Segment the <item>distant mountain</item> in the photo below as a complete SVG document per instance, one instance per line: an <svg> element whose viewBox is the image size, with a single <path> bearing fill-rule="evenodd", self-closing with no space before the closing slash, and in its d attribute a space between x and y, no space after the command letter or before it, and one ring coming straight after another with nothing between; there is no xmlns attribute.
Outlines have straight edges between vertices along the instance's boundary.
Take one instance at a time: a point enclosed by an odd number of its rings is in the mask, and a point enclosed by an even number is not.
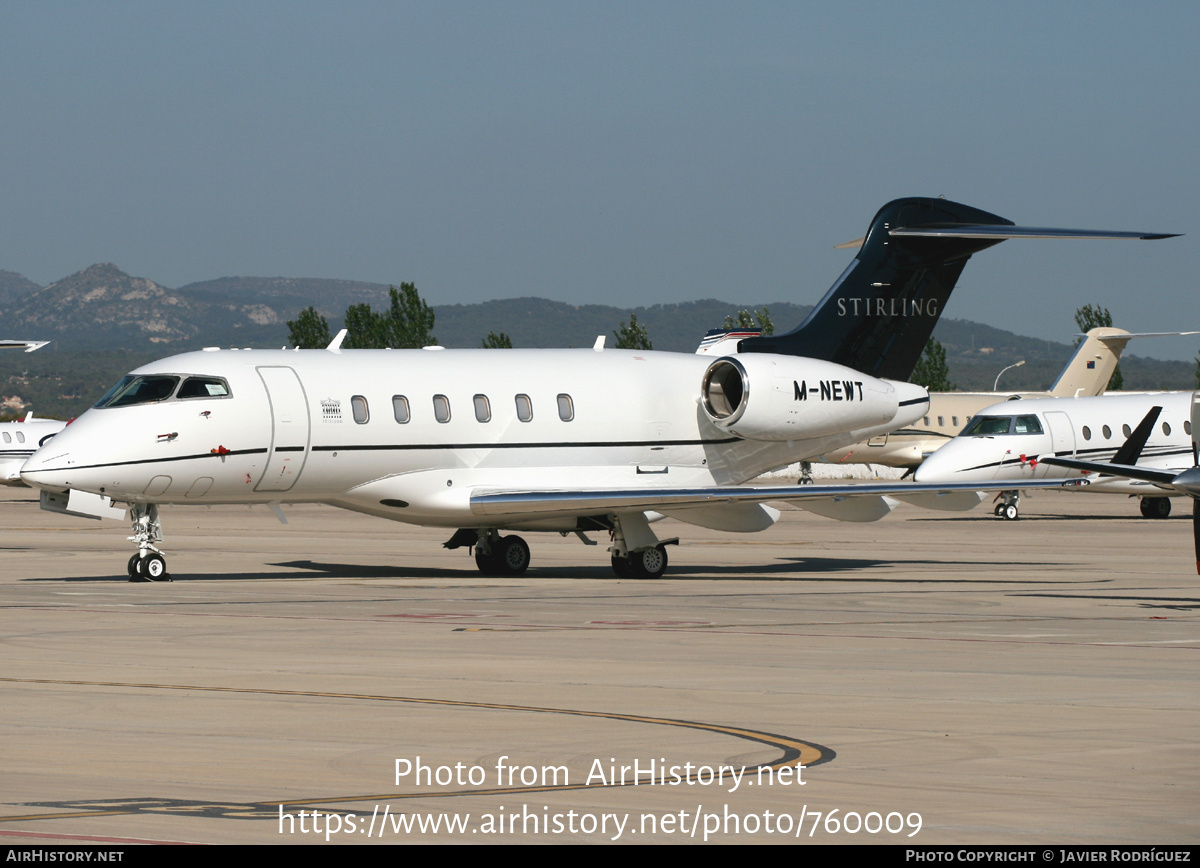
<svg viewBox="0 0 1200 868"><path fill-rule="evenodd" d="M20 274L10 271L0 270L0 306L11 303L26 295L40 289L39 285Z"/></svg>
<svg viewBox="0 0 1200 868"><path fill-rule="evenodd" d="M287 319L293 319L299 311L312 306L327 317L340 317L350 304L367 303L377 306L388 304L388 286L374 283L328 279L288 278L225 277L216 279L188 284L179 288L178 293L204 301L254 301L269 305Z"/></svg>
<svg viewBox="0 0 1200 868"><path fill-rule="evenodd" d="M286 327L278 311L270 305L253 301L242 303L226 298L207 299L168 289L148 279L130 276L111 263L100 263L45 287L23 292L0 308L0 319L9 333L36 334L39 339L52 339L77 349L144 349L156 344L173 350L197 347L207 342L206 334L219 334L222 343L250 344L267 341L269 345L279 342L276 335L286 335Z"/></svg>

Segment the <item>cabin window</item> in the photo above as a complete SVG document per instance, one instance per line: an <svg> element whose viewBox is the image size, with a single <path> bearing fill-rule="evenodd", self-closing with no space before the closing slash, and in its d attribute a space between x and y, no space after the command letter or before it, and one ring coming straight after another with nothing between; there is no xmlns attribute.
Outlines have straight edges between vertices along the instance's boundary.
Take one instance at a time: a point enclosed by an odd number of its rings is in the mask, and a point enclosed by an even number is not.
<svg viewBox="0 0 1200 868"><path fill-rule="evenodd" d="M956 427L959 425L959 420L957 416L952 416L952 425Z"/></svg>
<svg viewBox="0 0 1200 868"><path fill-rule="evenodd" d="M926 427L930 427L930 418L929 416L925 416L923 420Z"/></svg>
<svg viewBox="0 0 1200 868"><path fill-rule="evenodd" d="M20 431L16 431L16 436L17 442L23 444L25 441L24 433Z"/></svg>
<svg viewBox="0 0 1200 868"><path fill-rule="evenodd" d="M148 375L127 375L97 402L95 408L108 408L158 402L165 400L171 396L179 382L180 378L176 376Z"/></svg>
<svg viewBox="0 0 1200 868"><path fill-rule="evenodd" d="M1131 430L1129 424L1123 424L1122 429L1124 435L1127 439L1131 434Z"/></svg>
<svg viewBox="0 0 1200 868"><path fill-rule="evenodd" d="M1085 441L1091 439L1092 433L1090 428L1085 425L1082 429L1082 434Z"/></svg>
<svg viewBox="0 0 1200 868"><path fill-rule="evenodd" d="M1186 434L1191 435L1192 431L1190 420L1184 420L1184 430Z"/></svg>
<svg viewBox="0 0 1200 868"><path fill-rule="evenodd" d="M567 394L559 394L557 397L558 412L561 420L565 422L573 421L574 413L573 402L571 396Z"/></svg>
<svg viewBox="0 0 1200 868"><path fill-rule="evenodd" d="M223 397L228 397L230 393L226 380L213 377L187 377L175 397L181 399Z"/></svg>
<svg viewBox="0 0 1200 868"><path fill-rule="evenodd" d="M408 423L411 419L411 415L410 406L407 397L402 395L396 395L392 398L394 417L396 422L402 424Z"/></svg>
<svg viewBox="0 0 1200 868"><path fill-rule="evenodd" d="M1111 439L1112 433L1110 428L1107 424L1102 427L1102 432L1105 439Z"/></svg>
<svg viewBox="0 0 1200 868"><path fill-rule="evenodd" d="M433 397L434 414L437 422L442 423L449 423L451 416L450 403L448 398L444 395L438 394Z"/></svg>
<svg viewBox="0 0 1200 868"><path fill-rule="evenodd" d="M938 416L938 425L939 427L943 427L945 426L944 417L942 416Z"/></svg>
<svg viewBox="0 0 1200 868"><path fill-rule="evenodd" d="M12 442L10 434L7 432L3 432L3 438L5 443L10 443Z"/></svg>
<svg viewBox="0 0 1200 868"><path fill-rule="evenodd" d="M352 413L354 421L359 424L366 424L369 420L369 410L367 400L364 396L356 395L351 398Z"/></svg>
<svg viewBox="0 0 1200 868"><path fill-rule="evenodd" d="M475 415L478 422L483 423L489 422L491 418L490 402L486 396L481 394L476 394L473 399Z"/></svg>
<svg viewBox="0 0 1200 868"><path fill-rule="evenodd" d="M1171 426L1165 420L1162 424L1162 429L1164 436L1170 436L1171 432Z"/></svg>
<svg viewBox="0 0 1200 868"><path fill-rule="evenodd" d="M521 422L528 422L532 420L533 416L532 404L529 396L524 394L518 394L515 398L516 409L518 418Z"/></svg>

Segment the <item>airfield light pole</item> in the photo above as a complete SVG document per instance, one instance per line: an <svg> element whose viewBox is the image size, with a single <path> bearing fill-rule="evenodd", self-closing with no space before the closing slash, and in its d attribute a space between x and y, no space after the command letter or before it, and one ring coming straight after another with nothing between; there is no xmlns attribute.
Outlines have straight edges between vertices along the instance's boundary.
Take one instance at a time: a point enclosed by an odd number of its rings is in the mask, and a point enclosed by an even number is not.
<svg viewBox="0 0 1200 868"><path fill-rule="evenodd" d="M1024 359L1014 364L1008 366L1001 370L997 376L994 384L993 391L998 391L998 386L999 380L1003 373L1013 368L1019 367L1025 364Z"/></svg>

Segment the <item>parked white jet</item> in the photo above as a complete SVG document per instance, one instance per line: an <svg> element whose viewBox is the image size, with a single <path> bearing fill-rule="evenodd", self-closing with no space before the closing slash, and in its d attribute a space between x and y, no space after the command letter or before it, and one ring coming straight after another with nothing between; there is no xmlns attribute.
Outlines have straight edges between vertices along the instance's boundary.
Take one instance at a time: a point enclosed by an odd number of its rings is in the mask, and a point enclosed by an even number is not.
<svg viewBox="0 0 1200 868"><path fill-rule="evenodd" d="M915 473L921 483L956 482L1009 482L1015 489L997 508L997 515L1011 520L1018 517L1017 491L1029 480L1080 478L1081 471L1047 461L1047 457L1076 458L1097 462L1137 463L1144 468L1180 471L1192 463L1191 392L1115 394L1084 398L1051 398L998 403L979 412L963 432L928 458ZM1147 481L1106 474L1090 477L1090 484L1074 490L1140 495L1142 516L1165 519L1172 510L1168 492ZM1135 454L1119 452L1152 411L1154 413Z"/></svg>
<svg viewBox="0 0 1200 868"><path fill-rule="evenodd" d="M1036 392L931 392L929 412L915 425L820 455L821 462L836 464L873 464L915 470L927 458L959 434L975 415L996 402L1032 398L1097 396L1104 392L1128 342L1134 338L1190 335L1197 332L1159 333L1132 333L1113 327L1098 327L1089 331L1048 391Z"/></svg>
<svg viewBox="0 0 1200 868"><path fill-rule="evenodd" d="M11 485L21 485L20 472L27 459L65 427L66 423L59 420L35 419L31 411L22 421L0 423L0 484Z"/></svg>
<svg viewBox="0 0 1200 868"><path fill-rule="evenodd" d="M520 573L530 562L526 542L499 530L612 531L612 565L617 575L661 576L667 552L649 525L657 513L702 526L740 532L766 529L779 515L764 502L792 499L823 513L859 519L879 517L845 504L848 495L943 493L976 486L881 485L754 488L742 484L767 470L912 423L928 410L926 390L906 382L969 256L1010 237L1158 238L1162 235L1025 228L983 211L941 199L892 201L875 216L859 254L806 320L788 335L743 339L736 355L717 358L660 352L593 350L339 350L291 351L208 351L177 356L136 369L25 465L22 479L42 489L43 508L95 515L112 500L130 504L138 549L127 564L131 580L165 578L157 504L269 503L320 502L394 520L459 529L446 545L474 547L477 565L485 572Z"/></svg>

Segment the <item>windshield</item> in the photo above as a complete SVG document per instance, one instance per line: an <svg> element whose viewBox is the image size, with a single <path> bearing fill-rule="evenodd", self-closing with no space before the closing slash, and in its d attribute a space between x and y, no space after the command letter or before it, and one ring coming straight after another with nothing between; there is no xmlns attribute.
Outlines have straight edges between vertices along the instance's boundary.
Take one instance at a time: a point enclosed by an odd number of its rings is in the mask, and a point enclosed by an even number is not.
<svg viewBox="0 0 1200 868"><path fill-rule="evenodd" d="M1039 434L1044 432L1037 415L1007 416L988 416L980 415L975 417L959 435L964 437L973 436L994 436L1010 434Z"/></svg>
<svg viewBox="0 0 1200 868"><path fill-rule="evenodd" d="M97 402L95 408L106 408L158 402L169 398L181 378L174 376L148 375L139 376L127 375Z"/></svg>
<svg viewBox="0 0 1200 868"><path fill-rule="evenodd" d="M217 377L197 376L184 377L173 375L130 375L126 376L95 404L96 408L108 408L160 402L174 397L179 400L227 397L231 394L226 380Z"/></svg>

